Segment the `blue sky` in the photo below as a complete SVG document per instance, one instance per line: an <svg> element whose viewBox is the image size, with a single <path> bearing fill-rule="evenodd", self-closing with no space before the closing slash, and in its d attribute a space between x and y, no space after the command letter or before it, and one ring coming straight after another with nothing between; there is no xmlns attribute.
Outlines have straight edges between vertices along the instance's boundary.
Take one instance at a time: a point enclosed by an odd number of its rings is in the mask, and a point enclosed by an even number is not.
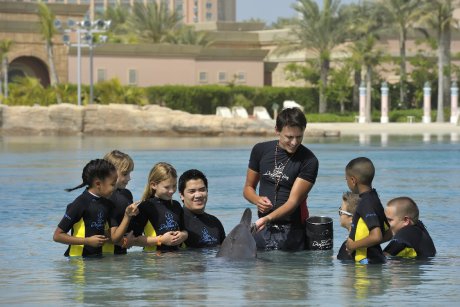
<svg viewBox="0 0 460 307"><path fill-rule="evenodd" d="M269 24L277 20L278 17L292 17L296 15L295 11L292 9L292 5L297 1L294 0L237 0L237 21L247 20L251 18L257 18L261 19L265 21ZM341 4L348 3L355 1L356 0L342 0ZM322 3L322 0L318 0L319 3Z"/></svg>

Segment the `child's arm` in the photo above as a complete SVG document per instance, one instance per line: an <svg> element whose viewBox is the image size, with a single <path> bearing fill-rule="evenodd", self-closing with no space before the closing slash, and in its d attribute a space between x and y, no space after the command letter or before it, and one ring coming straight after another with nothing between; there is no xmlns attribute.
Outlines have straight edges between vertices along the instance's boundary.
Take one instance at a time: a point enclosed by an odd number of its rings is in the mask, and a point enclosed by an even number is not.
<svg viewBox="0 0 460 307"><path fill-rule="evenodd" d="M102 235L96 235L89 237L82 238L78 237L74 237L69 235L60 228L58 226L55 231L53 236L53 240L56 242L65 244L70 245L86 245L94 247L99 247L109 240L110 239Z"/></svg>
<svg viewBox="0 0 460 307"><path fill-rule="evenodd" d="M154 236L143 236L143 235L135 237L133 243L133 245L143 247L154 246L158 246L164 243L162 239L164 239L162 238L168 234L166 232L166 234L158 236L152 237Z"/></svg>
<svg viewBox="0 0 460 307"><path fill-rule="evenodd" d="M126 208L124 216L122 221L118 227L111 227L111 239L113 243L118 243L123 237L129 225L131 218L139 213L138 204L137 202L130 205Z"/></svg>
<svg viewBox="0 0 460 307"><path fill-rule="evenodd" d="M356 241L354 241L350 238L348 238L346 245L347 251L351 252L359 248L367 248L381 243L383 238L382 233L379 227L375 227L370 231L368 236L360 240Z"/></svg>

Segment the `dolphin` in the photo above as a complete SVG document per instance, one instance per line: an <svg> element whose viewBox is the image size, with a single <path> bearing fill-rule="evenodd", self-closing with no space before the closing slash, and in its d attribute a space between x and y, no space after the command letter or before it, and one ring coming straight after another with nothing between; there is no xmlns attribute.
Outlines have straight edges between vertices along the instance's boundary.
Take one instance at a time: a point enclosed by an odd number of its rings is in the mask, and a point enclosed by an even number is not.
<svg viewBox="0 0 460 307"><path fill-rule="evenodd" d="M250 208L246 208L242 216L240 223L234 227L230 233L226 237L222 243L216 257L222 257L230 259L244 259L255 258L257 249L255 240L251 232L251 225L252 213Z"/></svg>

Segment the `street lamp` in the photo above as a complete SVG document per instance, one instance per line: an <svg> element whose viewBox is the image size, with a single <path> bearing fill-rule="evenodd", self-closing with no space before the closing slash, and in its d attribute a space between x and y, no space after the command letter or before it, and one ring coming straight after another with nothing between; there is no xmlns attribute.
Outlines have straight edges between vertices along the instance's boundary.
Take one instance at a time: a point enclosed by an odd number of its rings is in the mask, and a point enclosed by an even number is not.
<svg viewBox="0 0 460 307"><path fill-rule="evenodd" d="M111 22L110 20L103 20L99 19L95 21L91 21L87 19L77 22L71 19L67 19L67 28L64 29L63 40L66 45L74 47L77 47L77 85L78 105L81 106L81 47L89 47L90 65L90 96L89 103L93 104L93 50L97 45L94 41L94 33L105 33L110 26ZM70 32L76 32L77 40L76 45L70 42ZM60 20L55 20L54 24L57 29L61 30L62 24ZM105 43L107 40L107 36L101 35L99 38L99 43Z"/></svg>

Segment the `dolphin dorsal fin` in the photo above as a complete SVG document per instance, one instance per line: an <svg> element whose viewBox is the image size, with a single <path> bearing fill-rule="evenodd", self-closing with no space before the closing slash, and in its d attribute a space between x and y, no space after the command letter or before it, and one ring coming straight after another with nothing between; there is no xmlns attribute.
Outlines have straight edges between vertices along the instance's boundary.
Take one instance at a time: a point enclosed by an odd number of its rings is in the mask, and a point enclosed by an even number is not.
<svg viewBox="0 0 460 307"><path fill-rule="evenodd" d="M252 218L252 212L250 208L246 208L242 216L240 223L243 224L248 225L246 226L250 227Z"/></svg>

